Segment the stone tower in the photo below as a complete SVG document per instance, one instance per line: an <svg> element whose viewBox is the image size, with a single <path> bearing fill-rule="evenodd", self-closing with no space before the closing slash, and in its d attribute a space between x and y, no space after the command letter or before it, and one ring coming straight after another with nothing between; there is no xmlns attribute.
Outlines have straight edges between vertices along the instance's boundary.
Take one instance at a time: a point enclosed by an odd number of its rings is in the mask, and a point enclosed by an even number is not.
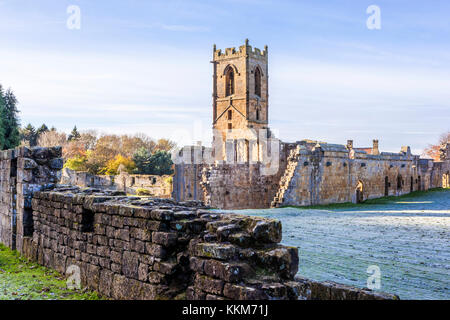
<svg viewBox="0 0 450 320"><path fill-rule="evenodd" d="M225 158L225 144L227 140L237 140L246 136L242 132L249 129L254 129L253 133L263 129L268 129L268 49L266 45L263 51L256 48L252 49L247 39L244 45L240 46L238 50L234 48L226 48L224 52L217 50L215 44L213 51L213 117L214 143L223 145L224 149L223 158ZM234 157L248 157L248 155L241 154ZM232 137L231 132L236 134Z"/></svg>

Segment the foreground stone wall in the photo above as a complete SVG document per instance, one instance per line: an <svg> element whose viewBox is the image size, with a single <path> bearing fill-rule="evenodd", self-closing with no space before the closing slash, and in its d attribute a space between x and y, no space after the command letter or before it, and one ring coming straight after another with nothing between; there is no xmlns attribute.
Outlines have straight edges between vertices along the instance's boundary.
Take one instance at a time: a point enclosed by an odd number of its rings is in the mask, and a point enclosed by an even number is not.
<svg viewBox="0 0 450 320"><path fill-rule="evenodd" d="M298 267L297 249L285 247L278 244L281 239L281 225L278 221L234 215L224 216L212 214L196 202L178 204L168 200L148 200L109 196L105 194L90 195L72 190L68 192L36 192L33 199L34 227L33 242L24 251L25 255L43 265L65 273L68 267L73 265L80 268L82 284L114 299L160 299L189 298L194 299L227 297L237 299L251 298L239 292L240 286L258 292L260 298L271 295L264 286L275 284L289 289L287 281L293 279ZM271 275L269 280L255 280L259 270ZM285 294L279 298L289 297Z"/></svg>
<svg viewBox="0 0 450 320"><path fill-rule="evenodd" d="M297 248L280 245L282 233L280 221L232 214L215 214L196 201L177 203L166 199L148 199L135 197L113 196L109 193L99 193L89 189L82 191L73 187L55 189L50 192L36 192L32 200L34 228L32 241L23 250L24 255L47 267L55 269L64 274L79 269L83 285L115 299L252 299L293 299L338 298L329 294L330 284L321 284L295 279L299 264ZM351 296L345 292L354 292L353 299L396 299L394 295L380 294L336 284L342 300Z"/></svg>

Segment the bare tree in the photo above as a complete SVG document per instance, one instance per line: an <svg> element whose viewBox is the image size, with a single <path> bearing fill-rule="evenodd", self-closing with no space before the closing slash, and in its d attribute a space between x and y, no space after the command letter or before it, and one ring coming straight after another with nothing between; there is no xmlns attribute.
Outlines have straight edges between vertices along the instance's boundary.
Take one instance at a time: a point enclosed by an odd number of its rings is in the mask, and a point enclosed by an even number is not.
<svg viewBox="0 0 450 320"><path fill-rule="evenodd" d="M37 145L42 147L46 147L63 146L67 143L67 139L66 134L62 132L52 131L48 131L43 133L39 136Z"/></svg>

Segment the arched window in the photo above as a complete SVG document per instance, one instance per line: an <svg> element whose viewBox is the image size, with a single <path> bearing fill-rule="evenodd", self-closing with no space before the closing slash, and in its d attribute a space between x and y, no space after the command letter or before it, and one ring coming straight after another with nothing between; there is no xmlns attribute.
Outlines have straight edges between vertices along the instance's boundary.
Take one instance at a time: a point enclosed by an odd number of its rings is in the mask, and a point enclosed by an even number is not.
<svg viewBox="0 0 450 320"><path fill-rule="evenodd" d="M260 120L260 112L258 108L256 110L256 120Z"/></svg>
<svg viewBox="0 0 450 320"><path fill-rule="evenodd" d="M259 68L257 67L255 70L255 75L254 73L255 79L255 94L260 97L261 95L261 73Z"/></svg>
<svg viewBox="0 0 450 320"><path fill-rule="evenodd" d="M226 96L229 96L234 94L234 73L233 68L229 66L226 71L226 84L225 82L226 90Z"/></svg>

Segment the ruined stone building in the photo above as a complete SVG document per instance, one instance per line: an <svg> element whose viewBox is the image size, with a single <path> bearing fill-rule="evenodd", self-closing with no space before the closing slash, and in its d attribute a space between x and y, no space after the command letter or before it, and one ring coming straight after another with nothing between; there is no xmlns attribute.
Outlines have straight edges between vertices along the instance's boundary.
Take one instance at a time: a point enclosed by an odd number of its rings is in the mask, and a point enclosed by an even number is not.
<svg viewBox="0 0 450 320"><path fill-rule="evenodd" d="M0 243L19 252L22 256L70 277L68 280L80 279L79 285L97 291L103 296L115 299L121 299L258 300L334 299L338 300L399 299L396 295L330 282L319 282L296 276L299 263L298 248L281 245L282 227L278 220L232 214L217 215L199 201L176 202L170 199L127 196L124 191L89 188L56 184L60 181L63 164L61 147L45 148L20 147L13 150L0 151Z"/></svg>
<svg viewBox="0 0 450 320"><path fill-rule="evenodd" d="M373 141L373 146L364 148L355 147L351 139L344 145L308 140L302 140L292 143L283 142L273 136L269 128L268 65L268 48L261 50L251 47L247 41L237 49L213 50L213 143L211 148L202 146L186 146L175 155L175 174L173 180L173 198L177 200L201 200L214 207L226 209L251 208L266 208L290 205L297 206L364 201L368 199L392 195L402 195L413 191L439 187L449 187L450 155L450 143L441 146L441 161L434 161L411 154L410 147L404 145L398 153L380 152L378 139Z"/></svg>

